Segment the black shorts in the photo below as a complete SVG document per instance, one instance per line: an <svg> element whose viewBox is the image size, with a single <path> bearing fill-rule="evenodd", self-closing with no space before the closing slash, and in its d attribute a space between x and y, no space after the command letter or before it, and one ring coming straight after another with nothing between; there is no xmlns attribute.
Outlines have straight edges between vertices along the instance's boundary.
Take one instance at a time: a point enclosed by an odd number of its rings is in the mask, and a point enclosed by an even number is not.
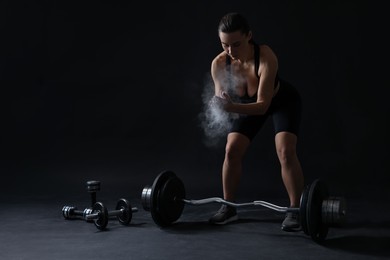
<svg viewBox="0 0 390 260"><path fill-rule="evenodd" d="M301 118L301 97L297 90L288 82L280 80L280 86L278 92L273 98L269 108L264 115L245 115L241 114L238 118L233 120L233 124L230 132L237 132L246 136L251 140L255 137L269 116L272 116L275 135L280 132L286 131L294 134L298 136Z"/></svg>

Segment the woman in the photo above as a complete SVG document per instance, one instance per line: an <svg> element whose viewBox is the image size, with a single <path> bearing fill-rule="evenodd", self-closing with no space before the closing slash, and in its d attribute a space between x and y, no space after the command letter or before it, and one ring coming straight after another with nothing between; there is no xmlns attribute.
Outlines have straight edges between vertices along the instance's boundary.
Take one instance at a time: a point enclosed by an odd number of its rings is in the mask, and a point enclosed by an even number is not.
<svg viewBox="0 0 390 260"><path fill-rule="evenodd" d="M235 201L235 194L237 190L242 172L242 160L250 144L268 117L272 116L275 132L275 142L277 154L281 167L281 175L290 200L290 207L299 207L301 194L303 190L304 179L301 167L296 151L297 140L300 121L301 107L300 95L293 86L278 76L278 60L272 49L266 45L259 45L254 42L251 29L246 19L240 13L228 13L220 20L218 32L223 51L212 60L211 67L211 75L214 83L215 91L211 104L220 107L225 111L237 115L233 120L233 125L228 134L222 171L223 196L226 201ZM216 214L210 219L210 223L217 224L225 224L239 219L235 208L223 204ZM288 231L296 229L300 227L297 213L288 212L282 224L282 229Z"/></svg>

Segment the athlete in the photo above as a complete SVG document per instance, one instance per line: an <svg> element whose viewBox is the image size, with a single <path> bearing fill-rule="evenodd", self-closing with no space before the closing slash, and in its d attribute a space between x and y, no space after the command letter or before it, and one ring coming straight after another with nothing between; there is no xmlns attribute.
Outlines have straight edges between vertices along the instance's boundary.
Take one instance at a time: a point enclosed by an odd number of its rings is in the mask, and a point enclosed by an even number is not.
<svg viewBox="0 0 390 260"><path fill-rule="evenodd" d="M223 50L211 61L211 75L214 83L215 93L210 102L210 106L217 106L232 115L233 124L227 136L224 161L222 167L222 176L223 196L225 200L234 202L242 173L242 164L244 156L252 141L268 118L271 117L273 121L276 151L281 167L281 176L289 198L289 207L299 207L301 195L303 191L304 178L300 162L298 158L296 149L301 115L301 99L299 94L293 86L278 75L278 59L273 50L266 44L259 45L254 41L251 29L245 17L238 13L232 12L223 16L219 22L218 33ZM227 205L223 204L216 214L210 218L209 222L213 224L225 224L237 220L238 216L235 208ZM288 212L282 224L282 230L290 231L300 228L298 213Z"/></svg>

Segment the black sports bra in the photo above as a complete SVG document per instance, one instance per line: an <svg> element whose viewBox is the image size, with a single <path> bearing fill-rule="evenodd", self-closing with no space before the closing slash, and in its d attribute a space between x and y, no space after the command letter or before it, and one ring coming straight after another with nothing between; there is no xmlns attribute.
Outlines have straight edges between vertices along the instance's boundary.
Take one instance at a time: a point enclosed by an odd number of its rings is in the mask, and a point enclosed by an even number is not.
<svg viewBox="0 0 390 260"><path fill-rule="evenodd" d="M255 73L258 79L260 78L258 74L259 64L260 52L258 44L257 44L254 42L253 41L254 51ZM241 101L252 102L256 102L257 98L257 91L253 96L249 96L247 92L248 91L246 91L244 96L243 96L239 98ZM226 55L226 69L229 70L230 70L231 59L229 55ZM274 88L275 90L278 85L279 81L279 77L277 72L275 79ZM233 80L229 79L229 89L232 89L232 81Z"/></svg>

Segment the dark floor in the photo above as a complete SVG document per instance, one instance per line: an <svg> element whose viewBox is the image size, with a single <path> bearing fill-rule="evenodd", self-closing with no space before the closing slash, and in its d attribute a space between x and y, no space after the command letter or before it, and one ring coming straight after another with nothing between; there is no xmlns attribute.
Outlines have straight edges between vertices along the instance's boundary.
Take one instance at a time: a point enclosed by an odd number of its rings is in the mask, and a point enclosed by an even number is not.
<svg viewBox="0 0 390 260"><path fill-rule="evenodd" d="M141 259L379 259L390 258L390 212L389 207L380 203L364 202L347 200L348 206L348 220L344 227L331 228L324 244L318 244L302 232L292 233L281 231L280 224L283 217L281 213L262 207L253 207L239 208L240 221L224 226L210 226L206 220L221 206L215 203L198 206L186 205L180 219L169 228L161 229L153 222L150 212L143 210L140 198L128 198L139 211L134 213L129 226L121 225L116 218L110 218L106 231L100 231L91 223L80 220L64 220L61 211L63 205L72 205L82 209L90 204L89 198L79 198L70 196L69 198L31 198L2 204L0 214L2 223L0 231L0 259ZM105 198L105 205L110 210L115 207L116 200ZM277 204L272 198L269 202ZM80 202L76 206L75 201Z"/></svg>

